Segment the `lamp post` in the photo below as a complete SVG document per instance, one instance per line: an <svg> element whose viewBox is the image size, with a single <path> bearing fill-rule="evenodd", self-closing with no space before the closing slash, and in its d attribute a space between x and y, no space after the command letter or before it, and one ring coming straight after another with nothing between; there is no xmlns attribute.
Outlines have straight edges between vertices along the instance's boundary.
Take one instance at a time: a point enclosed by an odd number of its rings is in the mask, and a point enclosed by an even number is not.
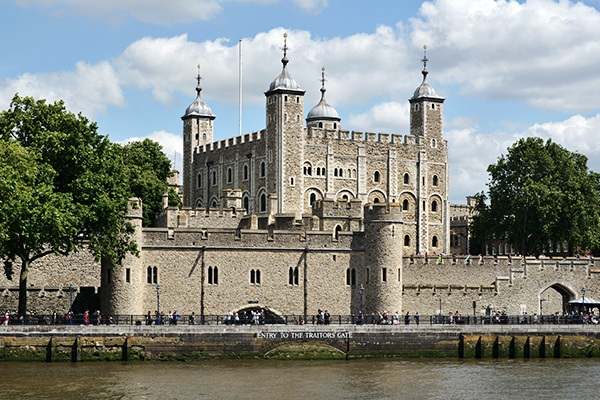
<svg viewBox="0 0 600 400"><path fill-rule="evenodd" d="M73 295L73 284L70 284L69 291L70 289L70 300L69 319L69 324L72 325L72 317L73 317L72 313Z"/></svg>
<svg viewBox="0 0 600 400"><path fill-rule="evenodd" d="M157 322L160 326L160 285L157 285Z"/></svg>
<svg viewBox="0 0 600 400"><path fill-rule="evenodd" d="M362 284L360 285L361 301L361 325L365 324L364 323L363 303L363 298L364 288Z"/></svg>
<svg viewBox="0 0 600 400"><path fill-rule="evenodd" d="M582 287L582 323L584 326L586 321L585 316L585 287Z"/></svg>

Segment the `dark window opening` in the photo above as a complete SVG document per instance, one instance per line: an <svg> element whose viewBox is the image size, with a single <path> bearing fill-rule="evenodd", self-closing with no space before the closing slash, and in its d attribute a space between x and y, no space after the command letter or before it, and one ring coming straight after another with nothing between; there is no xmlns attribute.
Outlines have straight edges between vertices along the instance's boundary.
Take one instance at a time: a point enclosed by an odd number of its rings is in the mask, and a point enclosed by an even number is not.
<svg viewBox="0 0 600 400"><path fill-rule="evenodd" d="M125 278L126 283L130 283L130 268L126 268L125 273L126 271Z"/></svg>
<svg viewBox="0 0 600 400"><path fill-rule="evenodd" d="M409 235L405 235L404 240L404 246L410 246L410 237Z"/></svg>

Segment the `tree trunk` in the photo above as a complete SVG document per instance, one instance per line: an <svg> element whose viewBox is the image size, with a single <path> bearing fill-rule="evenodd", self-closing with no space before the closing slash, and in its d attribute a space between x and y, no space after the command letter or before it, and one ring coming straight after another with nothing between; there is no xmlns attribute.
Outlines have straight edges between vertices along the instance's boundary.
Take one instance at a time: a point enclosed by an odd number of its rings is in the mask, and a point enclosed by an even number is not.
<svg viewBox="0 0 600 400"><path fill-rule="evenodd" d="M29 263L31 263L27 260L22 262L21 273L20 272L19 292L18 315L25 317L27 310L27 282Z"/></svg>

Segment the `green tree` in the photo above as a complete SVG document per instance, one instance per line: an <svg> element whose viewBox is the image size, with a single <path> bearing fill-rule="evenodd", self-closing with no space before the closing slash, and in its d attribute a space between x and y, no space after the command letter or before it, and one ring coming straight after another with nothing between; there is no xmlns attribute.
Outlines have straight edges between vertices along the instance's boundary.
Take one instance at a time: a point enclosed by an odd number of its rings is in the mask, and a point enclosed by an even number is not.
<svg viewBox="0 0 600 400"><path fill-rule="evenodd" d="M160 144L149 139L133 142L119 148L124 163L127 183L130 196L138 197L142 199L143 205L143 226L154 226L156 214L162 210L162 195L167 191L168 187L167 178L172 176L171 165L170 161L164 153Z"/></svg>
<svg viewBox="0 0 600 400"><path fill-rule="evenodd" d="M597 247L600 242L600 175L587 169L587 157L577 153L571 152L550 140L544 143L542 139L532 137L519 140L508 149L508 154L498 158L498 162L489 166L490 180L488 184L488 194L481 192L476 197L475 215L471 225L471 229L475 242L481 243L494 238L507 238L509 243L520 253L524 255L543 253L550 240L553 244L566 242L570 245L569 253L573 253L573 246L589 249Z"/></svg>
<svg viewBox="0 0 600 400"><path fill-rule="evenodd" d="M9 109L0 113L0 139L7 155L12 154L21 160L20 168L25 172L37 173L39 182L33 181L25 174L22 181L15 181L16 172L6 162L2 164L3 170L0 185L7 190L19 186L22 190L10 192L4 199L11 198L11 203L4 203L0 221L3 233L0 237L0 255L3 259L7 276L11 278L13 265L17 258L21 261L19 304L18 314L26 314L26 282L30 263L50 253L67 254L87 246L96 259L105 258L114 264L120 264L127 253L138 254L137 245L131 240L135 228L125 220L127 208L128 188L126 184L126 173L120 151L105 137L98 134L96 125L80 114L76 115L66 110L63 101L48 104L43 100L36 101L29 97L21 98L15 94ZM18 216L20 229L15 225L16 213L11 213L9 209L23 203L23 212ZM14 239L22 236L21 244Z"/></svg>

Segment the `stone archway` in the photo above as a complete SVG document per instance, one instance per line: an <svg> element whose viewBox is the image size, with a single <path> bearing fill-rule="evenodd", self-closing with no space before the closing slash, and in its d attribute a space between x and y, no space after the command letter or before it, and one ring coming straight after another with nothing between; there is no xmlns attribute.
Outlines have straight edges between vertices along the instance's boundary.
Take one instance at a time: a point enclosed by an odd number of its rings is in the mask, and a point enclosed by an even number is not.
<svg viewBox="0 0 600 400"><path fill-rule="evenodd" d="M566 286L560 283L554 283L543 289L539 294L539 309L540 315L550 315L559 312L561 315L563 311L568 310L568 303L577 297L573 291Z"/></svg>
<svg viewBox="0 0 600 400"><path fill-rule="evenodd" d="M252 313L257 312L264 311L264 318L258 321L261 323L265 324L280 324L285 323L285 320L281 313L267 306L257 303L248 304L231 311L238 313L240 320L240 324L249 324L253 323L252 318Z"/></svg>

